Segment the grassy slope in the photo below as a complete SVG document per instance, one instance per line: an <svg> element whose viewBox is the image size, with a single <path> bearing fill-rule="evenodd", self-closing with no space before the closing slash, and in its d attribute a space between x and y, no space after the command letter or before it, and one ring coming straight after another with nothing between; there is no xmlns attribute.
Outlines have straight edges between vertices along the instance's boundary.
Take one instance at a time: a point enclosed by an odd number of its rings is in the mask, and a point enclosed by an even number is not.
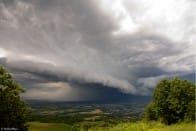
<svg viewBox="0 0 196 131"><path fill-rule="evenodd" d="M107 129L107 131L195 131L195 124L191 123L181 123L173 125L167 126L158 122L146 122L148 123L142 122L138 122L134 123L125 123L119 124L113 127Z"/></svg>
<svg viewBox="0 0 196 131"><path fill-rule="evenodd" d="M138 122L134 123L122 123L112 127L102 127L104 128L96 127L92 128L87 131L195 131L195 124L191 123L181 123L173 125L167 126L158 122L146 122L148 123L142 122ZM71 131L71 127L65 124L49 123L43 123L35 122L31 122L29 131ZM80 129L79 131L86 131L86 129L82 128L84 129Z"/></svg>
<svg viewBox="0 0 196 131"><path fill-rule="evenodd" d="M71 129L72 128L68 125L61 123L60 124L56 123L45 123L35 122L31 122L30 121L29 126L30 124L29 131L70 131Z"/></svg>

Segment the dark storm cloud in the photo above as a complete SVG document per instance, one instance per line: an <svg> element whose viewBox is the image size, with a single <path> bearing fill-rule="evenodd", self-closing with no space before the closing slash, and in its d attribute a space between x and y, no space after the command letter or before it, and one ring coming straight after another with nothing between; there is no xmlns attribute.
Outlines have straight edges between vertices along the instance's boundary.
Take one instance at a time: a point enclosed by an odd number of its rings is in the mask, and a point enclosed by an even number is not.
<svg viewBox="0 0 196 131"><path fill-rule="evenodd" d="M100 92L108 90L114 90L117 92L145 95L150 93L152 87L161 79L165 77L179 76L194 73L194 63L192 59L194 56L193 42L196 38L192 35L187 36L186 33L191 34L193 23L188 22L178 23L171 28L174 32L168 32L172 22L168 24L166 20L160 21L144 17L152 13L151 8L147 8L143 15L137 12L141 4L133 0L132 2L115 0L105 11L104 1L86 0L81 1L75 0L37 0L33 1L29 0L0 0L0 64L5 66L14 75L15 79L28 88L27 93L25 97L33 99L34 98L56 100L73 100L98 99ZM184 19L189 18L187 14L182 12L179 16ZM189 10L193 10L193 4L189 7L189 2L182 8L192 8ZM134 4L135 8L129 9L127 6ZM156 28L150 24L156 24ZM177 29L183 29L180 33ZM177 30L180 34L174 34ZM147 23L142 23L144 19ZM98 85L94 89L92 86ZM128 29L130 30L125 30L124 26ZM183 3L183 0L178 3ZM155 7L151 2L153 8ZM134 14L129 12L135 12Z"/></svg>

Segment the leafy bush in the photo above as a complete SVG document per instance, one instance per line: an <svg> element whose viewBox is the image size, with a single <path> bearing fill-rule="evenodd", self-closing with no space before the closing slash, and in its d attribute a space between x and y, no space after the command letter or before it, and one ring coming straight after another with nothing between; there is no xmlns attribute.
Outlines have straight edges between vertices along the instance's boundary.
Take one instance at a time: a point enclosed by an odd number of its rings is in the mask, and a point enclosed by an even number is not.
<svg viewBox="0 0 196 131"><path fill-rule="evenodd" d="M27 130L26 119L27 114L28 110L28 107L25 102L21 100L20 95L20 93L24 92L24 89L17 83L13 80L11 75L5 71L6 70L2 67L0 67L0 115L1 113L0 120L0 128L4 129L5 127L5 130L9 128L15 128L18 130Z"/></svg>
<svg viewBox="0 0 196 131"><path fill-rule="evenodd" d="M148 104L145 111L144 119L147 120L157 120L158 118L156 110L157 109L153 106L155 106L153 102L152 102Z"/></svg>
<svg viewBox="0 0 196 131"><path fill-rule="evenodd" d="M164 79L158 83L154 90L153 94L153 98L152 102L148 105L146 109L145 116L148 120L154 120L158 119L162 121L163 123L168 124L176 123L177 122L186 120L190 121L194 121L195 119L195 92L196 86L192 83L186 80L181 80L178 78L173 78L172 80L166 79Z"/></svg>

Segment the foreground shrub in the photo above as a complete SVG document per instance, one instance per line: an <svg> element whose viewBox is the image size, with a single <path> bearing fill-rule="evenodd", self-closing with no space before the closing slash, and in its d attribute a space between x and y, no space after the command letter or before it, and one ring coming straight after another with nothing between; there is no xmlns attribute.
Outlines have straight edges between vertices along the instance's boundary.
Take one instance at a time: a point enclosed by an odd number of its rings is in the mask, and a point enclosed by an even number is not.
<svg viewBox="0 0 196 131"><path fill-rule="evenodd" d="M145 118L149 120L155 120L159 119L160 120L164 123L166 124L170 124L186 120L187 121L194 121L195 119L195 92L196 86L192 83L187 80L181 80L177 78L175 78L171 80L165 79L159 82L155 88L153 94L153 99L151 103L147 106L145 114Z"/></svg>
<svg viewBox="0 0 196 131"><path fill-rule="evenodd" d="M0 129L3 130L19 130L23 131L27 130L27 123L26 125L27 117L28 107L25 102L21 100L20 95L20 93L24 92L24 89L17 83L13 80L11 75L5 71L6 70L2 67L0 67Z"/></svg>

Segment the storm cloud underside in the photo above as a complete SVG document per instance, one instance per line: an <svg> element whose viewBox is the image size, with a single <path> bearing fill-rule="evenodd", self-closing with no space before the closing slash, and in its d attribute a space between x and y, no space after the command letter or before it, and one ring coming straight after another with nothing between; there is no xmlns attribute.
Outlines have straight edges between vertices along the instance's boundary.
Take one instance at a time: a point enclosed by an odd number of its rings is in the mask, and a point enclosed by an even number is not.
<svg viewBox="0 0 196 131"><path fill-rule="evenodd" d="M94 100L99 99L101 93L110 96L110 91L122 94L145 95L149 95L152 89L159 80L166 77L183 76L193 74L195 71L194 63L195 59L195 51L196 34L196 13L196 2L189 0L158 0L103 0L99 1L93 0L6 0L0 0L0 64L6 67L13 74L15 79L28 89L24 97L30 99L59 100L71 101L86 100Z"/></svg>

